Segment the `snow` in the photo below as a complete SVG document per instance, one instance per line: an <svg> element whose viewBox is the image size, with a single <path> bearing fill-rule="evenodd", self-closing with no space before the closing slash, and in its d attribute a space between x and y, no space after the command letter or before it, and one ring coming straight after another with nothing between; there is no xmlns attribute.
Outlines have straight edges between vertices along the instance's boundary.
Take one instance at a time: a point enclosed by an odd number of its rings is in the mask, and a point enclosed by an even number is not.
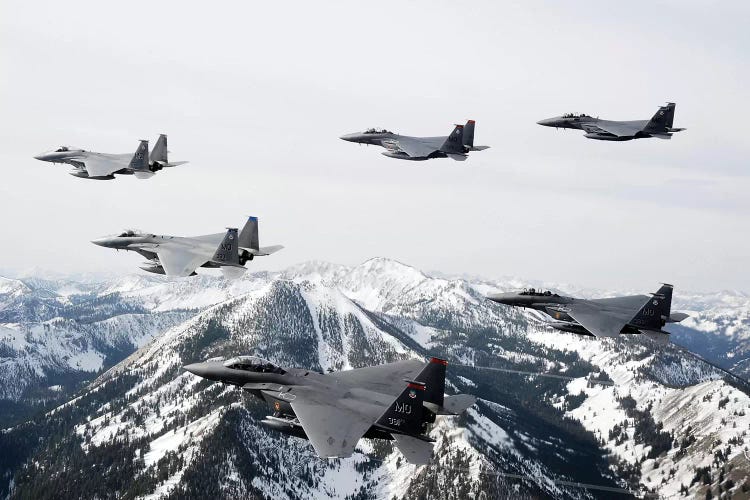
<svg viewBox="0 0 750 500"><path fill-rule="evenodd" d="M121 373L137 374L141 379L129 393L126 410L112 411L117 405L104 404L75 430L95 444L109 442L119 436L150 437L144 456L147 466L155 464L170 451L177 451L190 462L204 437L212 434L226 407L183 424L182 418L205 397L216 397L217 388L197 390L200 378L181 372L165 381L163 376L183 363L177 348L203 327L205 319L217 317L234 333L281 281L298 287L314 323L320 366L350 368L354 346L345 327L339 333L318 319L328 316L353 320L372 344L389 347L398 355L415 356L404 344L380 329L362 307L397 326L424 348L442 347L441 339L457 333L420 323L434 311L469 325L490 325L502 335L522 335L544 349L572 351L608 374L616 385L589 387L585 376L566 383L567 394L586 394L582 405L566 413L606 442L605 447L620 459L637 465L650 448L648 444L633 445L632 438L619 445L608 440L610 429L628 419L616 400L629 394L641 410L651 406L652 417L680 440L689 426L697 441L679 458L675 449L656 459L641 463L643 485L656 488L667 498L677 497L680 484L689 484L695 467L712 462L714 450L726 448L728 441L742 439L744 444L733 446L729 461L745 460L746 432L750 427L750 401L746 395L727 385L702 363L681 357L667 364L635 342L628 348L628 341L587 339L573 335L532 329L525 331L526 322L537 324L542 314L509 312L481 299L487 291L516 289L527 284L520 280L468 282L458 279L434 278L403 264L385 259L373 259L354 267L308 262L279 273L248 274L232 282L208 276L179 280L137 275L96 283L59 282L48 286L60 300L71 301L77 294L89 294L101 298L110 295L146 310L146 314L123 314L85 325L59 317L38 323L0 324L0 343L13 350L13 357L0 360L0 378L11 381L21 373L43 376L51 367L93 372L103 366L104 354L93 346L102 341L112 346L127 342L142 349L98 380L107 380ZM469 410L468 428L458 428L453 418L439 418L432 435L437 438L435 464L446 465L450 454L460 449L472 456L470 476L478 479L482 466L493 467L478 449L492 449L524 460L528 472L549 491L557 491L542 466L524 455L526 449L543 451L551 444L494 423L487 409L500 414L511 412L507 407L486 400ZM364 439L351 459L319 462L320 497L342 498L355 494L364 483L376 484L378 497L403 497L420 468L405 464L398 450L393 452L366 479L354 466L367 461L373 447ZM682 326L736 340L750 339L750 297L739 292L676 296L682 309L692 313ZM544 363L547 367L566 370L537 352L533 354L502 349L499 339L486 346L493 354L518 363ZM0 278L1 309L7 297L33 293L35 284ZM183 478L181 470L158 486L150 498L165 496ZM284 490L259 478L252 483L269 496L280 496ZM284 447L284 451L311 453L308 442ZM239 476L230 456L226 481L235 482ZM617 293L575 289L582 296L605 296ZM257 340L252 332L240 332L244 344L252 346ZM662 472L674 468L675 478L662 486ZM456 376L464 386L475 387L473 380ZM235 389L225 387L218 394L229 398ZM558 406L564 399L565 393L552 397ZM304 456L300 461L305 467L314 462ZM575 290L569 285L557 285L557 290ZM132 420L133 410L140 417L138 426ZM175 422L182 424L176 429L164 430ZM98 391L98 382L87 390Z"/></svg>
<svg viewBox="0 0 750 500"><path fill-rule="evenodd" d="M681 458L674 447L664 458L646 460L640 464L642 482L646 487L657 489L663 498L679 498L681 485L689 485L697 467L709 465L714 460L713 449L723 449L730 439L746 440L744 435L750 427L750 397L711 375L706 381L680 388L664 386L644 376L644 369L649 368L654 358L653 354L638 360L624 361L613 345L619 341L582 338L575 335L530 331L529 338L543 345L561 350L573 350L586 360L604 369L615 382L614 386L595 385L589 388L584 377L567 384L568 394L586 393L586 398L582 405L568 413L605 442L608 449L622 460L637 465L648 452L651 446L633 443L634 423L618 405L617 398L628 394L636 401L639 410L651 406L651 413L655 421L662 424L665 431L675 433L680 440L688 427L697 440ZM630 423L626 431L631 438L618 445L609 440L609 433L615 425L625 421ZM700 370L700 362L680 359L681 371ZM729 462L741 454L742 446L734 446L729 456ZM675 476L663 484L664 471L674 470ZM729 398L723 408L719 408L720 398Z"/></svg>
<svg viewBox="0 0 750 500"><path fill-rule="evenodd" d="M144 460L146 467L154 465L170 451L176 452L181 445L193 443L196 436L205 435L219 423L222 410L218 409L210 413L191 422L186 426L169 431L152 441L151 440L149 451L144 455Z"/></svg>
<svg viewBox="0 0 750 500"><path fill-rule="evenodd" d="M508 433L502 428L473 408L469 408L467 412L471 418L475 421L476 425L472 426L470 431L467 431L476 438L481 439L489 445L498 449L504 448L507 449L514 449L514 444Z"/></svg>

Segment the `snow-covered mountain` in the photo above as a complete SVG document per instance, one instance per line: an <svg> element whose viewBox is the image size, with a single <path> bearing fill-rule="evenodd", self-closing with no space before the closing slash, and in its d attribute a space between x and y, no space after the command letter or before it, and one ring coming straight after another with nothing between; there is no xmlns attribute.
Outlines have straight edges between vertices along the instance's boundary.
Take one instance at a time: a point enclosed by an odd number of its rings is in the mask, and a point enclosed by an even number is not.
<svg viewBox="0 0 750 500"><path fill-rule="evenodd" d="M722 380L719 371L671 346L660 348L643 339L593 340L543 329L536 316L484 300L485 291L516 288L519 283L433 277L394 261L377 258L351 268L327 263L305 263L278 273L257 273L232 282L210 276L171 281L160 277L132 276L114 280L77 282L60 278L0 282L0 396L15 413L2 415L7 430L0 435L0 494L15 498L94 497L192 498L197 496L280 498L606 498L625 489L655 492L667 498L704 497L708 488L740 497L750 494L750 463L747 456L750 400L746 393ZM180 370L185 363L252 352L282 365L337 370L436 354L450 359L448 391L473 393L481 399L464 417L439 419L432 433L438 439L434 466L412 467L386 442L363 440L352 459L325 461L315 458L309 443L272 432L257 423L268 411L242 391L207 382ZM721 331L742 343L747 336L747 300L698 296L678 297L676 305L694 315L679 335ZM559 378L524 375L512 371L556 374Z"/></svg>

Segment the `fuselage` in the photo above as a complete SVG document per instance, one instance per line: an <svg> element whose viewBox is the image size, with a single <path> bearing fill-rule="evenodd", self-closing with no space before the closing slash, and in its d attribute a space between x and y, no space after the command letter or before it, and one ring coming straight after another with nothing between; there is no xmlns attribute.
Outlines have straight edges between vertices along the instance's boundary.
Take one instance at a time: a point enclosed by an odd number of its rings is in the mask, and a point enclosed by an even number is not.
<svg viewBox="0 0 750 500"><path fill-rule="evenodd" d="M608 141L629 141L635 139L657 137L663 139L670 139L673 132L678 132L685 129L672 127L674 112L674 106L671 104L666 107L661 108L651 120L631 120L617 121L595 118L585 114L568 114L538 121L537 124L544 126L567 129L583 130L585 138Z"/></svg>
<svg viewBox="0 0 750 500"><path fill-rule="evenodd" d="M564 115L538 121L537 124L544 126L557 128L581 130L586 130L585 125L589 125L596 126L598 123L603 125L612 124L632 130L632 133L628 135L616 135L608 133L596 132L585 132L584 137L597 140L614 141L627 141L639 138L648 138L653 136L643 131L649 123L649 120L613 121L596 118L583 114L580 115Z"/></svg>
<svg viewBox="0 0 750 500"><path fill-rule="evenodd" d="M183 237L143 233L131 230L124 232L117 236L110 236L97 239L92 241L96 245L117 250L136 251L150 261L140 268L154 274L166 274L158 259L157 250L160 246L167 244L173 249L183 248L187 251L198 249L202 250L206 255L212 255L222 241L225 233L220 233L195 237ZM218 268L226 265L225 263L217 262L208 259L199 267L208 268ZM244 265L248 260L252 260L252 256L246 251L241 249L239 253L240 265Z"/></svg>
<svg viewBox="0 0 750 500"><path fill-rule="evenodd" d="M489 295L488 298L492 301L506 305L517 307L529 308L543 312L557 320L562 321L574 321L570 316L565 313L564 306L577 301L574 298L562 296L549 292L523 291L525 292L507 292Z"/></svg>
<svg viewBox="0 0 750 500"><path fill-rule="evenodd" d="M115 178L113 174L122 175L132 175L136 173L129 165L130 161L133 157L133 153L113 154L94 152L76 148L61 147L54 151L47 152L34 156L35 159L47 162L65 164L73 166L75 170L69 173L75 177L102 180L111 180ZM98 160L110 162L121 167L110 175L95 177L90 177L85 168L85 161L95 156ZM152 170L148 172L137 172L141 177L149 177L154 174Z"/></svg>
<svg viewBox="0 0 750 500"><path fill-rule="evenodd" d="M378 131L369 131L347 134L340 137L343 140L360 144L381 146L387 150L381 154L389 157L399 159L413 161L422 161L437 158L448 158L447 154L439 149L445 142L448 136L428 137L420 137L404 136L387 131L380 130ZM399 140L405 138L415 142L419 142L435 150L427 156L411 156L400 150L398 144Z"/></svg>
<svg viewBox="0 0 750 500"><path fill-rule="evenodd" d="M310 370L291 368L281 368L259 358L245 356L233 359L252 359L253 361L244 364L233 360L223 361L211 361L186 365L184 369L206 379L242 387L255 397L264 401L274 412L273 416L268 417L262 423L267 426L288 434L307 439L291 404L297 397L291 390L303 387L307 397L319 398L325 401L336 401L354 411L370 408L377 412L384 411L393 403L396 396L351 385L330 375L326 375ZM400 433L398 430L375 423L363 437L393 440L392 433ZM426 412L426 423L434 422L434 414Z"/></svg>
<svg viewBox="0 0 750 500"><path fill-rule="evenodd" d="M585 299L561 296L550 292L525 291L523 292L508 292L489 295L489 299L495 302L511 306L529 308L542 312L553 319L548 325L562 331L585 335L593 335L566 312L567 306L579 302L590 302ZM622 329L620 333L627 334L638 334L640 330L661 331L647 326L636 316L626 325ZM603 305L597 304L602 313L630 313L629 309L612 304ZM648 303L649 297L644 295L642 299L644 304Z"/></svg>

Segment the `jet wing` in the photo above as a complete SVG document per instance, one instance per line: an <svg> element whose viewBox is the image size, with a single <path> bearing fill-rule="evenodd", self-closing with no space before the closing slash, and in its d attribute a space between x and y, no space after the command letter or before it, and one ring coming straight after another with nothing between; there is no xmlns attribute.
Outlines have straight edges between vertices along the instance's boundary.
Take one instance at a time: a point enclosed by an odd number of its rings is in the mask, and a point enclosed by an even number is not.
<svg viewBox="0 0 750 500"><path fill-rule="evenodd" d="M92 155L89 155L75 160L82 163L89 177L106 177L122 169L127 167L127 163L123 164L124 163L109 158L105 158Z"/></svg>
<svg viewBox="0 0 750 500"><path fill-rule="evenodd" d="M399 396L404 389L404 379L413 379L425 368L426 363L416 359L396 362L382 365L349 370L327 374L328 377L346 384L381 393Z"/></svg>
<svg viewBox="0 0 750 500"><path fill-rule="evenodd" d="M347 457L351 456L359 440L377 420L377 416L370 416L356 412L348 408L338 407L301 392L295 391L296 398L291 405L308 438L319 456L325 458ZM337 400L332 398L333 403Z"/></svg>
<svg viewBox="0 0 750 500"><path fill-rule="evenodd" d="M606 309L613 309L632 310L631 320L640 310L640 309L646 305L650 299L650 297L645 295L636 295L632 296L627 296L599 299L594 299L587 301L596 304Z"/></svg>
<svg viewBox="0 0 750 500"><path fill-rule="evenodd" d="M185 238L191 240L196 240L201 242L213 244L217 246L221 243L226 235L226 231L221 233L217 233L205 235L194 236Z"/></svg>
<svg viewBox="0 0 750 500"><path fill-rule="evenodd" d="M423 142L413 138L405 137L401 137L396 141L396 144L401 151L412 157L424 157L428 156L439 149L439 146L435 147L434 145Z"/></svg>
<svg viewBox="0 0 750 500"><path fill-rule="evenodd" d="M598 304L592 301L581 301L569 305L566 312L571 317L590 332L596 337L616 337L625 326L630 322L640 309L640 307L634 310L611 310L602 304Z"/></svg>
<svg viewBox="0 0 750 500"><path fill-rule="evenodd" d="M189 276L199 267L211 259L213 252L211 251L207 254L199 248L192 249L188 248L172 248L162 244L157 247L156 253L163 268L167 276L184 277Z"/></svg>
<svg viewBox="0 0 750 500"><path fill-rule="evenodd" d="M580 124L587 133L595 133L600 134L604 133L613 135L619 137L626 137L635 135L644 128L635 124L610 121L599 121L597 122Z"/></svg>

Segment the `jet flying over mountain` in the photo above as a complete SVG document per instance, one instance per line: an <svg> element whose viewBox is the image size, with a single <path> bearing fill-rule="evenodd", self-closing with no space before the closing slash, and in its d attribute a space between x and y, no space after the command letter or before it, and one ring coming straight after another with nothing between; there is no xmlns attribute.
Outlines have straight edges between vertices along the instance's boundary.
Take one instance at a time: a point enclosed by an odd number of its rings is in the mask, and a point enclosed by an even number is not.
<svg viewBox="0 0 750 500"><path fill-rule="evenodd" d="M449 136L429 137L416 137L400 135L383 129L372 128L360 133L353 133L340 136L342 140L364 144L381 146L387 150L381 154L393 158L419 161L437 158L444 158L448 157L458 161L466 161L469 151L481 151L489 148L489 146L474 146L474 138L475 120L470 120L464 125L456 125L453 131Z"/></svg>
<svg viewBox="0 0 750 500"><path fill-rule="evenodd" d="M119 250L132 250L144 256L148 260L141 269L153 273L179 277L192 276L198 267L211 268L219 268L226 278L235 278L244 273L246 263L255 257L269 255L283 248L281 245L260 247L258 236L258 218L250 217L240 233L237 228L229 228L226 232L192 237L181 237L151 234L132 230L125 231L117 236L106 237L91 241L96 245Z"/></svg>
<svg viewBox="0 0 750 500"><path fill-rule="evenodd" d="M33 158L43 161L68 164L75 168L69 174L81 178L101 180L110 180L115 179L115 175L133 175L140 179L150 178L158 171L166 167L173 167L187 163L186 161L168 162L167 136L162 133L153 149L149 154L147 140L141 140L135 153L113 154L93 152L74 147L62 146L55 150L37 155Z"/></svg>
<svg viewBox="0 0 750 500"><path fill-rule="evenodd" d="M656 114L649 120L621 121L604 120L583 114L575 114L571 113L556 117L543 120L536 122L540 125L551 127L585 130L584 137L597 140L616 141L626 141L635 139L655 137L662 139L671 139L672 133L686 130L682 128L673 128L673 122L676 103L667 103L667 105L660 107Z"/></svg>
<svg viewBox="0 0 750 500"><path fill-rule="evenodd" d="M434 440L429 437L429 425L435 421L437 415L459 415L476 402L474 396L462 394L451 396L444 396L446 361L433 357L428 364L415 359L376 366L323 374L304 369L282 368L256 356L239 356L224 362L212 361L191 364L183 367L188 371L203 378L239 386L266 402L275 412L266 418L262 424L284 433L309 440L319 456L323 458L350 457L361 437L392 440L411 464L427 464L431 456Z"/></svg>
<svg viewBox="0 0 750 500"><path fill-rule="evenodd" d="M545 313L553 319L547 324L558 330L597 337L615 337L621 334L644 334L653 340L662 343L668 342L668 332L661 329L668 323L680 322L689 316L683 313L671 313L673 285L664 284L655 294L616 297L590 300L561 296L549 291L541 292L532 288L518 292L502 293L487 295L490 300L503 304L518 307L531 308Z"/></svg>

